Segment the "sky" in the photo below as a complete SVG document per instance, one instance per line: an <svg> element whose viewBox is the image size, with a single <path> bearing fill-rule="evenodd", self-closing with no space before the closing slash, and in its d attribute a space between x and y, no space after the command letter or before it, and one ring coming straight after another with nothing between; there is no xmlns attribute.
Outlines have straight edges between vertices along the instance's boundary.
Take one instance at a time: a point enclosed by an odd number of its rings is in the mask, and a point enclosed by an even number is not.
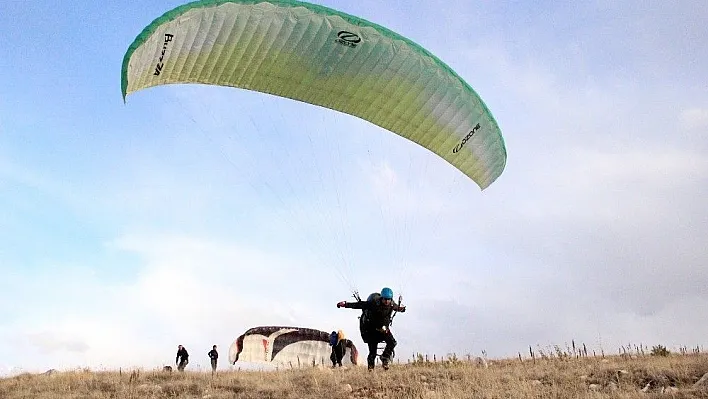
<svg viewBox="0 0 708 399"><path fill-rule="evenodd" d="M708 94L708 4L704 1L589 1L578 4L538 1L357 1L322 0L317 3L381 24L423 46L453 68L484 100L501 128L509 158L502 176L484 191L442 159L415 144L358 118L306 104L244 90L192 85L176 85L146 89L122 100L119 81L123 55L140 31L154 19L182 3L175 1L58 2L9 0L0 6L0 374L61 369L158 368L172 363L179 343L191 352L189 369L206 370L210 345L218 345L223 360L232 341L250 327L265 325L303 326L328 331L342 329L365 352L358 330L357 311L334 307L357 289L363 296L387 286L402 296L408 312L396 316L392 327L398 342L397 357L404 361L415 353L510 357L534 349L585 343L589 350L615 354L620 346L664 344L670 349L708 346Z"/></svg>

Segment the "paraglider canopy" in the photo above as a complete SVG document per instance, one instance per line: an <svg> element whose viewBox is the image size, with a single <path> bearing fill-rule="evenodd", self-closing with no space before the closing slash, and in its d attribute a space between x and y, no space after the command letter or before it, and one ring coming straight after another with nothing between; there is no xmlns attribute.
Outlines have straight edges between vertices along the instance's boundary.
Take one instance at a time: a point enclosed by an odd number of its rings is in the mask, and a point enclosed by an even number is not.
<svg viewBox="0 0 708 399"><path fill-rule="evenodd" d="M499 177L506 165L506 151L499 127L485 104L473 89L449 67L428 51L410 40L380 25L322 6L291 0L205 0L186 4L169 11L146 27L129 47L123 61L121 86L123 97L145 88L174 83L197 83L235 87L267 93L329 108L359 117L423 146L454 166L484 189Z"/></svg>

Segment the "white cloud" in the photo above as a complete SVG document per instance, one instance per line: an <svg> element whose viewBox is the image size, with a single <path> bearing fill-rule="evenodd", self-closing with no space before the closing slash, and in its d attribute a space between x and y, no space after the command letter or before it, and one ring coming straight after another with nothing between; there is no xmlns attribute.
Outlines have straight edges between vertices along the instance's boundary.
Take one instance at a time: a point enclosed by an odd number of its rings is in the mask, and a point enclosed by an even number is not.
<svg viewBox="0 0 708 399"><path fill-rule="evenodd" d="M708 128L708 108L700 108L699 107L682 110L679 116L679 119L683 127L687 129L703 129Z"/></svg>
<svg viewBox="0 0 708 399"><path fill-rule="evenodd" d="M321 277L318 269L265 252L235 247L232 243L197 237L139 233L122 237L111 244L112 248L135 253L141 265L130 283L120 284L100 280L88 274L74 273L47 276L52 285L18 280L25 287L36 285L43 290L42 298L54 298L48 306L38 308L26 303L23 314L5 328L3 335L10 338L13 345L3 357L28 362L19 366L36 371L51 368L92 367L157 367L170 363L177 344L182 344L192 351L191 366L204 367L208 362L203 358L212 344L217 344L225 354L232 340L248 328L258 325L307 325L329 330L337 325L320 316L324 308L333 310L339 290L331 278ZM19 356L23 353L36 353L38 357ZM324 303L322 297L332 297Z"/></svg>
<svg viewBox="0 0 708 399"><path fill-rule="evenodd" d="M559 198L535 204L529 212L546 218L561 214L563 218L577 219L585 215L590 221L615 220L623 215L632 214L654 220L658 215L667 215L676 210L677 204L670 194L679 190L692 190L695 182L708 179L708 157L703 154L690 151L680 151L669 148L646 148L623 151L577 148L559 157L552 170L539 169L532 178L540 184L539 188L562 194Z"/></svg>
<svg viewBox="0 0 708 399"><path fill-rule="evenodd" d="M29 333L25 334L26 340L32 345L37 347L46 354L56 351L62 351L83 353L87 351L90 347L83 341L75 338L75 334L67 333L58 333L47 331L43 331L39 332Z"/></svg>

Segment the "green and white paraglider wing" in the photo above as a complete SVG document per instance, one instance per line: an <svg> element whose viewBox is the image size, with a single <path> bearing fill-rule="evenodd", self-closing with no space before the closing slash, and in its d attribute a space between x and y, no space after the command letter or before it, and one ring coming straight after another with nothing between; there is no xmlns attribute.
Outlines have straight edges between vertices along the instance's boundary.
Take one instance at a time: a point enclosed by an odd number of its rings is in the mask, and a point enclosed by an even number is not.
<svg viewBox="0 0 708 399"><path fill-rule="evenodd" d="M183 5L168 12L147 26L127 50L122 67L122 97L139 90L158 85L178 83L197 83L235 87L268 93L336 110L359 117L421 145L443 158L472 179L484 190L503 172L506 161L506 151L499 127L484 103L471 87L438 58L410 40L374 23L324 7L292 0L204 0Z"/></svg>

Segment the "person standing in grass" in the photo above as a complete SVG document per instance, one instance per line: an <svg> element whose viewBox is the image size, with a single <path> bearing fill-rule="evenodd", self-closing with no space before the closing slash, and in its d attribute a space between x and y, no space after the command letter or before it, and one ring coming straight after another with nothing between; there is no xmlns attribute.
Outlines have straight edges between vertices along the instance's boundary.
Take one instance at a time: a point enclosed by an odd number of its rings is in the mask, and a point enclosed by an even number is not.
<svg viewBox="0 0 708 399"><path fill-rule="evenodd" d="M212 374L216 373L218 355L217 348L216 344L215 346L214 344L212 350L208 352L208 355L210 359L212 371Z"/></svg>
<svg viewBox="0 0 708 399"><path fill-rule="evenodd" d="M342 368L342 360L345 355L347 347L352 351L351 358L352 363L356 365L356 359L357 355L355 346L354 346L352 341L346 338L342 330L340 330L337 332L333 331L330 337L330 345L332 346L332 350L330 358L333 368L338 366Z"/></svg>
<svg viewBox="0 0 708 399"><path fill-rule="evenodd" d="M362 309L362 315L360 321L360 328L363 341L367 343L369 350L367 361L369 371L374 369L378 346L379 342L385 342L386 346L380 357L384 369L388 370L390 361L392 360L394 349L397 343L390 329L391 320L393 312L405 312L406 307L393 302L393 291L386 287L381 290L381 293L372 293L366 301L349 302L343 301L337 303L337 308Z"/></svg>
<svg viewBox="0 0 708 399"><path fill-rule="evenodd" d="M183 372L188 363L188 359L189 355L186 349L186 348L181 345L178 345L178 349L175 362L178 366L177 367L180 372Z"/></svg>

